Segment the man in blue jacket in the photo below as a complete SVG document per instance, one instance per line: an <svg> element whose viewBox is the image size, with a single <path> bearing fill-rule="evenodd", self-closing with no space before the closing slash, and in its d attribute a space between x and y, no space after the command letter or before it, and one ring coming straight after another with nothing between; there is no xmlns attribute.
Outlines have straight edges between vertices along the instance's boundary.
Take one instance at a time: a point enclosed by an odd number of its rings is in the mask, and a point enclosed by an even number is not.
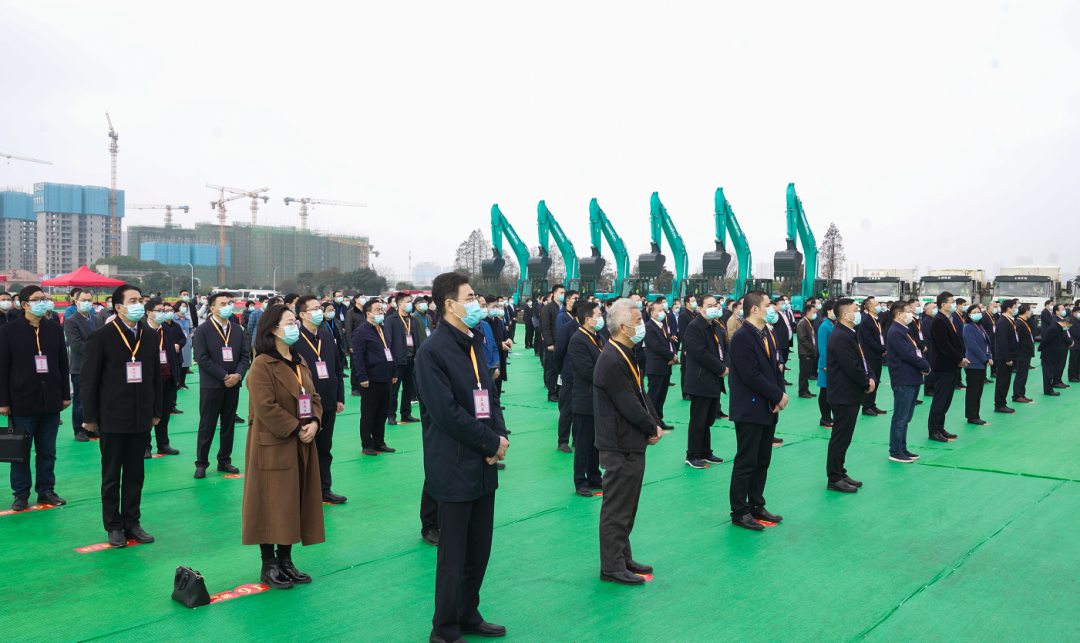
<svg viewBox="0 0 1080 643"><path fill-rule="evenodd" d="M728 356L731 416L736 428L737 450L732 470L729 496L733 524L759 532L765 528L759 521L780 522L783 518L766 510L763 495L770 463L778 414L788 405L788 396L784 390L783 366L774 337L766 327L765 313L770 307L770 299L763 291L752 291L743 297L744 323L732 336Z"/></svg>
<svg viewBox="0 0 1080 643"><path fill-rule="evenodd" d="M465 633L491 637L505 635L507 628L485 622L478 609L480 590L490 556L498 475L497 462L505 458L508 443L502 412L492 397L494 383L481 361L481 336L472 330L480 322L480 306L466 276L455 272L440 274L433 281L431 294L442 320L438 331L427 338L416 354L415 375L421 407L426 492L438 501L439 534L435 583L435 608L430 642L458 642Z"/></svg>
<svg viewBox="0 0 1080 643"><path fill-rule="evenodd" d="M353 368L357 370L357 379L361 388L361 407L360 430L364 455L373 456L383 453L392 453L396 450L388 447L385 441L385 429L390 403L392 385L397 382L397 371L391 347L391 336L383 329L384 309L382 302L374 298L367 301L363 308L367 321L354 330L351 340L353 348Z"/></svg>
<svg viewBox="0 0 1080 643"><path fill-rule="evenodd" d="M930 366L917 344L910 334L908 328L915 318L910 305L903 302L895 302L889 310L894 321L889 330L887 342L888 365L891 385L894 396L894 415L892 419L890 433L890 460L905 463L913 462L919 457L907 449L906 438L909 423L912 417L924 376L930 372Z"/></svg>
<svg viewBox="0 0 1080 643"><path fill-rule="evenodd" d="M835 313L834 308L835 300L827 300L823 305L822 312L823 319L817 330L818 359L817 364L817 384L819 388L818 404L821 417L820 426L827 428L833 428L832 414L827 395L827 382L826 359L828 342L835 325Z"/></svg>

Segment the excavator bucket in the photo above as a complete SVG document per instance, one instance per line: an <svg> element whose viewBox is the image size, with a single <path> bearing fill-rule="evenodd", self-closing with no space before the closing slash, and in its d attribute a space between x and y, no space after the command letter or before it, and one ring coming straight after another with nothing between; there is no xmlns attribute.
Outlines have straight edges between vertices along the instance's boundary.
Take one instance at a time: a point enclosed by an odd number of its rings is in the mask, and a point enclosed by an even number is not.
<svg viewBox="0 0 1080 643"><path fill-rule="evenodd" d="M643 278L649 279L659 277L662 271L666 258L662 253L658 252L658 249L654 245L653 252L645 253L638 256L638 263L639 275Z"/></svg>
<svg viewBox="0 0 1080 643"><path fill-rule="evenodd" d="M706 277L724 277L726 273L732 257L731 254L720 248L716 248L718 250L704 253L703 258L703 275Z"/></svg>
<svg viewBox="0 0 1080 643"><path fill-rule="evenodd" d="M527 263L528 273L530 277L542 278L546 277L552 263L551 257L544 255L540 256L530 257Z"/></svg>
<svg viewBox="0 0 1080 643"><path fill-rule="evenodd" d="M800 279L803 275L803 255L795 247L794 240L788 240L788 248L784 250L776 252L774 256L774 278L781 279Z"/></svg>
<svg viewBox="0 0 1080 643"><path fill-rule="evenodd" d="M605 259L597 254L592 256L579 258L579 272L582 278L596 280L600 278L606 264Z"/></svg>
<svg viewBox="0 0 1080 643"><path fill-rule="evenodd" d="M505 260L499 256L495 258L482 260L481 268L482 270L482 275L484 279L498 279L501 275L503 269L505 265Z"/></svg>

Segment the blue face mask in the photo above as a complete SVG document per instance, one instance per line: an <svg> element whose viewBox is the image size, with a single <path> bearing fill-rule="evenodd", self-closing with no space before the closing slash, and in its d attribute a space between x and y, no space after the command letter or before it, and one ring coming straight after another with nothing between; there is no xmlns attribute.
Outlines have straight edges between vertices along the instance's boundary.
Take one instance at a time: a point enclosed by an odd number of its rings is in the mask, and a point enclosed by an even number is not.
<svg viewBox="0 0 1080 643"><path fill-rule="evenodd" d="M481 307L478 301L473 301L465 304L465 316L460 318L467 327L472 328L481 320L483 315L482 312Z"/></svg>
<svg viewBox="0 0 1080 643"><path fill-rule="evenodd" d="M787 311L788 309L788 304L786 303L781 303L780 306L780 310L783 311Z"/></svg>
<svg viewBox="0 0 1080 643"><path fill-rule="evenodd" d="M632 340L635 345L639 343L644 339L646 332L646 328L644 324L642 324L635 327L635 333Z"/></svg>
<svg viewBox="0 0 1080 643"><path fill-rule="evenodd" d="M376 315L374 315L373 318L372 323L375 325L379 325L383 324L384 320L384 315L380 314Z"/></svg>
<svg viewBox="0 0 1080 643"><path fill-rule="evenodd" d="M140 321L145 315L145 306L141 303L137 303L126 306L127 312L125 316L130 321L134 323Z"/></svg>
<svg viewBox="0 0 1080 643"><path fill-rule="evenodd" d="M770 324L775 324L779 319L779 315L774 308L769 308L765 316L765 321Z"/></svg>
<svg viewBox="0 0 1080 643"><path fill-rule="evenodd" d="M168 313L162 312L155 312L153 317L155 322L160 325L161 324L168 320Z"/></svg>
<svg viewBox="0 0 1080 643"><path fill-rule="evenodd" d="M489 310L485 307L481 308L480 315L481 319L486 318L487 318L489 314Z"/></svg>
<svg viewBox="0 0 1080 643"><path fill-rule="evenodd" d="M425 303L421 303L417 305L417 310L420 312L426 312L428 309L428 305Z"/></svg>
<svg viewBox="0 0 1080 643"><path fill-rule="evenodd" d="M226 320L230 318L233 314L234 306L230 303L218 309L218 313L221 318Z"/></svg>
<svg viewBox="0 0 1080 643"><path fill-rule="evenodd" d="M494 311L494 315L499 318L503 317L504 313L502 308L496 308Z"/></svg>
<svg viewBox="0 0 1080 643"><path fill-rule="evenodd" d="M857 326L860 324L861 320L861 312L856 311L854 314L853 320L852 320L854 325Z"/></svg>
<svg viewBox="0 0 1080 643"><path fill-rule="evenodd" d="M638 301L635 301L636 308L640 310L642 307L642 303L639 299Z"/></svg>
<svg viewBox="0 0 1080 643"><path fill-rule="evenodd" d="M741 309L737 312L737 316L741 319L744 315L744 313L742 309Z"/></svg>
<svg viewBox="0 0 1080 643"><path fill-rule="evenodd" d="M89 301L83 301L77 303L78 309L81 312L86 313L92 311L93 303Z"/></svg>
<svg viewBox="0 0 1080 643"><path fill-rule="evenodd" d="M979 322L982 318L983 317L982 313L974 313L970 315L970 317L973 322Z"/></svg>
<svg viewBox="0 0 1080 643"><path fill-rule="evenodd" d="M565 298L566 297L562 294L561 294L556 297L556 298L559 303L564 302Z"/></svg>
<svg viewBox="0 0 1080 643"><path fill-rule="evenodd" d="M406 303L404 307L405 312L410 313L412 312L413 308L413 304L411 303Z"/></svg>
<svg viewBox="0 0 1080 643"><path fill-rule="evenodd" d="M658 321L660 321L664 320L665 316L664 312L662 311L657 311L654 315L654 319Z"/></svg>
<svg viewBox="0 0 1080 643"><path fill-rule="evenodd" d="M335 298L335 301L340 304L341 303L343 303L344 299L343 297L339 297Z"/></svg>
<svg viewBox="0 0 1080 643"><path fill-rule="evenodd" d="M670 308L670 304L669 303L665 301L663 305L664 310L668 310Z"/></svg>
<svg viewBox="0 0 1080 643"><path fill-rule="evenodd" d="M605 321L603 317L593 319L595 320L595 331L599 331L603 329L605 325Z"/></svg>
<svg viewBox="0 0 1080 643"><path fill-rule="evenodd" d="M53 303L48 300L31 301L31 313L36 316L40 317L45 316L49 309L48 304Z"/></svg>
<svg viewBox="0 0 1080 643"><path fill-rule="evenodd" d="M282 338L285 343L290 346L296 342L300 335L299 327L294 324L291 324L287 326L278 326L284 328L285 334L283 338Z"/></svg>
<svg viewBox="0 0 1080 643"><path fill-rule="evenodd" d="M721 309L718 307L710 307L705 309L704 314L707 319L712 320L720 317L721 313Z"/></svg>
<svg viewBox="0 0 1080 643"><path fill-rule="evenodd" d="M924 311L923 306L918 306L920 307L916 307L915 312L916 315L922 315Z"/></svg>
<svg viewBox="0 0 1080 643"><path fill-rule="evenodd" d="M697 307L697 303L695 302L691 302L689 303L689 307L691 310L695 310Z"/></svg>
<svg viewBox="0 0 1080 643"><path fill-rule="evenodd" d="M813 313L809 314L808 319L812 321L816 319L817 315L816 311L815 313Z"/></svg>
<svg viewBox="0 0 1080 643"><path fill-rule="evenodd" d="M311 323L318 326L324 321L325 317L324 313L320 310L316 310L311 313Z"/></svg>

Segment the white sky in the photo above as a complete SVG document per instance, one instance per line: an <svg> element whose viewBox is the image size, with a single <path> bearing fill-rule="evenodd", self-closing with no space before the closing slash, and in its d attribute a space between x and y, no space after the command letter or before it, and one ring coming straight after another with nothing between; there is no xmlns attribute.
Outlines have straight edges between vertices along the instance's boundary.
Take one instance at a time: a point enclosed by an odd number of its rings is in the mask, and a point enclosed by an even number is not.
<svg viewBox="0 0 1080 643"><path fill-rule="evenodd" d="M832 220L844 235L848 258L870 267L970 267L990 270L997 261L1011 266L1021 254L1062 266L1069 277L1080 267L1080 219L1076 215L1080 138L1080 4L1073 2L769 2L595 3L417 2L261 3L248 2L122 3L0 1L0 150L53 161L54 166L0 161L0 183L30 190L37 181L109 185L107 109L120 135L119 182L129 202L193 205L183 224L212 220L208 182L250 189L269 185L271 202L260 210L260 223L298 224L298 207L283 204L284 196L366 202L367 209L317 207L310 221L314 226L368 234L382 255L374 262L405 274L410 248L413 260L451 264L457 244L477 227L490 237L489 209L496 201L527 243L536 245L536 202L545 199L581 256L589 254L588 202L597 196L633 255L647 251L649 196L657 190L687 244L693 269L713 244L713 192L723 186L750 241L756 265L784 247L785 186L794 181L819 243ZM126 223L159 223L161 212L128 210ZM231 203L228 217L250 220L247 198Z"/></svg>

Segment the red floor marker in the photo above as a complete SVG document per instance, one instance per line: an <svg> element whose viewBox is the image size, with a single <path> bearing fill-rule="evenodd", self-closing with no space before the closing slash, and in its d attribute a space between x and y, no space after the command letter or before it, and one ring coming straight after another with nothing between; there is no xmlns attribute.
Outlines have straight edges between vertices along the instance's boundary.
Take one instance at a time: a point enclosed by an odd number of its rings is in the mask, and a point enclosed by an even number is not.
<svg viewBox="0 0 1080 643"><path fill-rule="evenodd" d="M114 548L106 542L88 546L77 548L74 550L79 553L87 553L99 551ZM142 543L132 540L128 540L126 545L131 546L139 545Z"/></svg>
<svg viewBox="0 0 1080 643"><path fill-rule="evenodd" d="M777 525L777 523L768 521L760 520L755 519L758 523L766 527L773 527Z"/></svg>
<svg viewBox="0 0 1080 643"><path fill-rule="evenodd" d="M221 592L210 596L210 604L216 603L251 594L259 593L269 590L268 586L260 584L246 584L238 587L233 590Z"/></svg>
<svg viewBox="0 0 1080 643"><path fill-rule="evenodd" d="M603 496L603 492L601 491L596 491L591 494L595 497L601 497Z"/></svg>
<svg viewBox="0 0 1080 643"><path fill-rule="evenodd" d="M650 581L654 579L654 576L651 574L635 574L645 579L646 582Z"/></svg>
<svg viewBox="0 0 1080 643"><path fill-rule="evenodd" d="M165 456L165 454L153 454L150 459L166 457Z"/></svg>
<svg viewBox="0 0 1080 643"><path fill-rule="evenodd" d="M20 513L27 513L32 511L49 509L56 508L56 505L44 504L30 506L25 510L20 511L8 510L0 511L0 516L2 516Z"/></svg>
<svg viewBox="0 0 1080 643"><path fill-rule="evenodd" d="M231 474L223 475L222 477L226 479L234 479L243 478L245 474L239 473L235 474Z"/></svg>

